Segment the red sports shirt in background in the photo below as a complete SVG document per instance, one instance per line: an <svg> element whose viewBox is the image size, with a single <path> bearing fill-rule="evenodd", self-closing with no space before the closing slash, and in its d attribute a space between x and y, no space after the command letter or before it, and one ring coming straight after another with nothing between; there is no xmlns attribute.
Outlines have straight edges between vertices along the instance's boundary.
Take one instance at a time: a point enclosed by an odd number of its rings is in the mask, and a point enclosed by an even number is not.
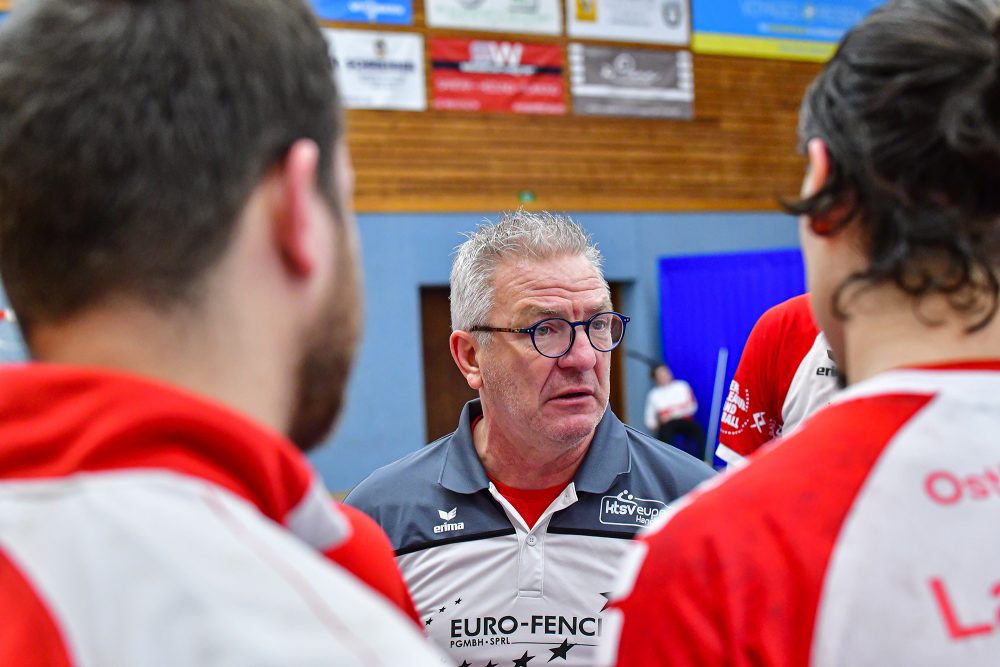
<svg viewBox="0 0 1000 667"><path fill-rule="evenodd" d="M738 462L775 437L796 427L807 417L830 401L837 388L837 369L824 336L818 329L811 311L809 295L805 294L788 300L771 308L762 315L751 331L732 381L723 411L717 455L731 465Z"/></svg>

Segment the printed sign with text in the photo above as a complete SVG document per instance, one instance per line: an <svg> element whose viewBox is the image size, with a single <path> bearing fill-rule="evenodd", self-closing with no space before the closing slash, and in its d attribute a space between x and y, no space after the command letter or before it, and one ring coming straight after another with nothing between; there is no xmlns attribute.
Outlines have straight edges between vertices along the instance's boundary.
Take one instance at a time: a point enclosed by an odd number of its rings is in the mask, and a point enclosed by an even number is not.
<svg viewBox="0 0 1000 667"><path fill-rule="evenodd" d="M560 0L425 0L426 19L428 26L486 31L520 33L547 34L556 35L562 33L562 18L560 8Z"/></svg>
<svg viewBox="0 0 1000 667"><path fill-rule="evenodd" d="M420 111L426 109L426 99L422 35L394 32L324 29L333 59L339 89L346 107L353 109L386 109Z"/></svg>
<svg viewBox="0 0 1000 667"><path fill-rule="evenodd" d="M432 64L433 108L441 110L551 114L564 114L566 110L563 81L562 50L556 45L503 41L439 38L430 40Z"/></svg>
<svg viewBox="0 0 1000 667"><path fill-rule="evenodd" d="M312 0L313 7L318 17L323 20L397 25L409 25L413 24L412 0Z"/></svg>
<svg viewBox="0 0 1000 667"><path fill-rule="evenodd" d="M690 17L687 0L566 0L567 32L572 37L679 45L687 45L690 40Z"/></svg>
<svg viewBox="0 0 1000 667"><path fill-rule="evenodd" d="M674 119L689 119L693 117L694 86L692 58L690 52L596 46L573 43L569 45L569 55L574 112L581 115L600 115Z"/></svg>
<svg viewBox="0 0 1000 667"><path fill-rule="evenodd" d="M692 0L694 21L693 50L698 53L822 61L830 57L842 36L874 9L883 4L882 0Z"/></svg>

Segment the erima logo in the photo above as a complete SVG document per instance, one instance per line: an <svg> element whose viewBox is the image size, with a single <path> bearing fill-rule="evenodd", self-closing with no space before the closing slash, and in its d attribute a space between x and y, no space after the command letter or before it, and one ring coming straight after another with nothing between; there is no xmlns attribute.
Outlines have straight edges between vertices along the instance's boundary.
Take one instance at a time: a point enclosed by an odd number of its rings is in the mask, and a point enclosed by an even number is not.
<svg viewBox="0 0 1000 667"><path fill-rule="evenodd" d="M439 510L438 511L439 516L444 523L440 525L434 526L433 530L435 534L439 534L452 531L464 529L464 522L453 523L452 520L456 518L457 514L457 507L449 511Z"/></svg>

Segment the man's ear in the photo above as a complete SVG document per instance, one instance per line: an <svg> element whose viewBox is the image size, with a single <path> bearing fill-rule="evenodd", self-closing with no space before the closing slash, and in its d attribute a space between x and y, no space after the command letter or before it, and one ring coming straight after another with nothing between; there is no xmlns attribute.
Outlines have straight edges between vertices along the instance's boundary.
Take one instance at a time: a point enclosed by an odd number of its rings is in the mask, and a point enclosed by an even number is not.
<svg viewBox="0 0 1000 667"><path fill-rule="evenodd" d="M808 168L802 187L802 198L808 198L815 194L825 185L830 174L831 164L828 150L824 140L819 138L812 138L807 144ZM822 236L830 235L840 227L847 212L843 205L838 205L821 215L809 217L809 227L813 233Z"/></svg>
<svg viewBox="0 0 1000 667"><path fill-rule="evenodd" d="M469 387L477 392L483 385L482 374L478 358L478 344L471 333L463 330L452 331L449 341L451 354L460 371L466 379Z"/></svg>
<svg viewBox="0 0 1000 667"><path fill-rule="evenodd" d="M318 252L322 247L316 226L320 221L314 209L317 203L317 175L320 152L315 142L308 139L299 139L291 145L276 175L280 200L274 218L275 239L282 257L287 267L293 274L304 277L312 274L316 268Z"/></svg>
<svg viewBox="0 0 1000 667"><path fill-rule="evenodd" d="M826 182L830 172L830 163L828 151L824 139L814 138L808 141L807 148L808 169L802 187L802 197L807 198L819 191Z"/></svg>

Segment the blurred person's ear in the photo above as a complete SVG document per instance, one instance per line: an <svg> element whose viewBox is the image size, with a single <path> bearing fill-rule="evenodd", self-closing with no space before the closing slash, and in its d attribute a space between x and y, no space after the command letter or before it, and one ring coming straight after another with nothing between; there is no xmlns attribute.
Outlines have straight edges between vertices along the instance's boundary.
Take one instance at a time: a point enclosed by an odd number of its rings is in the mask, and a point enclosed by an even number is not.
<svg viewBox="0 0 1000 667"><path fill-rule="evenodd" d="M801 193L804 199L812 196L822 189L830 174L830 162L829 155L824 139L814 138L808 141L807 148L808 166ZM809 217L809 227L813 233L823 236L830 234L836 227L834 215L840 207L836 207L835 210L822 215Z"/></svg>
<svg viewBox="0 0 1000 667"><path fill-rule="evenodd" d="M320 155L319 147L310 139L300 139L293 143L285 156L278 173L280 198L274 221L275 240L286 268L295 276L308 277L314 273L322 254L328 253L329 229L322 229L321 225L330 225L318 207L326 206L317 186L317 177Z"/></svg>

